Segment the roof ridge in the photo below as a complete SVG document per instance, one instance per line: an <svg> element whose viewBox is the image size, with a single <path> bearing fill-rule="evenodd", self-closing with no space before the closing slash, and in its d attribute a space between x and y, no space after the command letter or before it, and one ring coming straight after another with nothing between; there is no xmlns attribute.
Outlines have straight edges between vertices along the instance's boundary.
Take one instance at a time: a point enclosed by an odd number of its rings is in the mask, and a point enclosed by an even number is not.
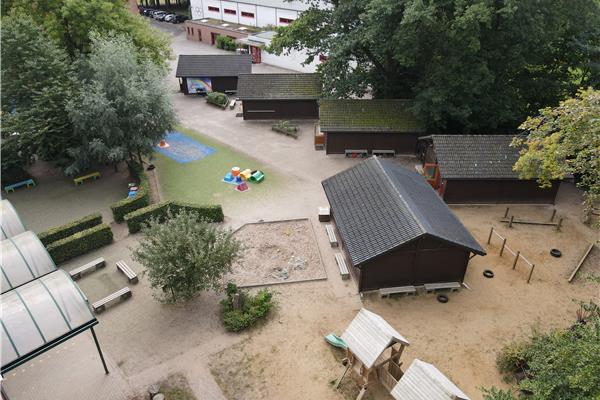
<svg viewBox="0 0 600 400"><path fill-rule="evenodd" d="M405 200L402 195L394 184L391 178L383 167L378 157L376 156L372 156L373 159L375 159L376 163L379 167L383 173L389 184L397 195L400 200L405 205L406 209L410 211L411 216L421 230L421 234L429 233L428 232L421 223L416 217L412 208Z"/></svg>

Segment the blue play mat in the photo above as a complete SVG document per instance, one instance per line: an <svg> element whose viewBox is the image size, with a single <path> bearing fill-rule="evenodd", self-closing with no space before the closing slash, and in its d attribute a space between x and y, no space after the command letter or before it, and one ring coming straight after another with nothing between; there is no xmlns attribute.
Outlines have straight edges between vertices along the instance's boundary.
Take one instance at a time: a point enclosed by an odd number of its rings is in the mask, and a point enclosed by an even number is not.
<svg viewBox="0 0 600 400"><path fill-rule="evenodd" d="M157 146L156 150L160 153L180 163L187 163L201 159L215 152L214 149L204 145L189 137L180 132L172 131L165 136L165 141L171 146L167 148L161 148Z"/></svg>

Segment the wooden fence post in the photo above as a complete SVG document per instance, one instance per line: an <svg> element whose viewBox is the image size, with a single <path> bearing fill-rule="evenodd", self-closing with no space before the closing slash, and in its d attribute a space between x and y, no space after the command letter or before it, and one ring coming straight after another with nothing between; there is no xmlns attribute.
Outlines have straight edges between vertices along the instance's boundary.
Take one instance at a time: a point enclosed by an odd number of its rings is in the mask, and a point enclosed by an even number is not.
<svg viewBox="0 0 600 400"><path fill-rule="evenodd" d="M556 227L556 230L559 231L560 231L562 224L563 218L560 218Z"/></svg>
<svg viewBox="0 0 600 400"><path fill-rule="evenodd" d="M518 260L518 259L520 255L520 251L517 251L516 254L515 259L513 263L512 269L514 270L516 267Z"/></svg>
<svg viewBox="0 0 600 400"><path fill-rule="evenodd" d="M531 268L530 271L527 281L528 285L529 284L535 267L535 264L531 264Z"/></svg>
<svg viewBox="0 0 600 400"><path fill-rule="evenodd" d="M553 222L554 218L556 214L556 209L553 209L553 211L552 215L550 219L550 222Z"/></svg>
<svg viewBox="0 0 600 400"><path fill-rule="evenodd" d="M502 244L499 255L502 256L506 243L507 239L505 238L504 237Z"/></svg>
<svg viewBox="0 0 600 400"><path fill-rule="evenodd" d="M511 228L512 228L514 217L514 215L511 215L508 227Z"/></svg>
<svg viewBox="0 0 600 400"><path fill-rule="evenodd" d="M503 218L507 218L508 216L509 211L509 207L507 207Z"/></svg>
<svg viewBox="0 0 600 400"><path fill-rule="evenodd" d="M490 244L492 235L494 230L494 229L492 226L488 237L487 243Z"/></svg>

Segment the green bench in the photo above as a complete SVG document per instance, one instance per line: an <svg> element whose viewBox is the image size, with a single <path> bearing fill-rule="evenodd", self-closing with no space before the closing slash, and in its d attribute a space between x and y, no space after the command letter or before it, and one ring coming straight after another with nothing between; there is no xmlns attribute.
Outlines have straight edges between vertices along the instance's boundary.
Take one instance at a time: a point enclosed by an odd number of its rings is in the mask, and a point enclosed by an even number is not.
<svg viewBox="0 0 600 400"><path fill-rule="evenodd" d="M92 173L78 177L73 180L76 185L82 184L85 180L93 178L95 180L101 177L100 173L98 172L92 172Z"/></svg>
<svg viewBox="0 0 600 400"><path fill-rule="evenodd" d="M27 179L27 180L4 186L4 190L8 193L10 192L14 192L14 189L19 187L24 186L28 187L36 185L33 179Z"/></svg>

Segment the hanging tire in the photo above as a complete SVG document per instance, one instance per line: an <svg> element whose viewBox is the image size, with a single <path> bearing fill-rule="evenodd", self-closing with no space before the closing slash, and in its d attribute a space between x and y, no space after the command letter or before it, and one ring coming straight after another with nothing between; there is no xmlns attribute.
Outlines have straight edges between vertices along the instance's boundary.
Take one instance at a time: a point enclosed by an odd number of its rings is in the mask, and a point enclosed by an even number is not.
<svg viewBox="0 0 600 400"><path fill-rule="evenodd" d="M443 294L439 294L437 297L438 302L443 303L447 303L449 300L448 296Z"/></svg>
<svg viewBox="0 0 600 400"><path fill-rule="evenodd" d="M484 277L489 278L493 278L494 276L494 272L491 270L487 269L483 271L483 273Z"/></svg>
<svg viewBox="0 0 600 400"><path fill-rule="evenodd" d="M562 252L559 250L554 248L550 250L550 254L554 257L558 258L562 256Z"/></svg>

